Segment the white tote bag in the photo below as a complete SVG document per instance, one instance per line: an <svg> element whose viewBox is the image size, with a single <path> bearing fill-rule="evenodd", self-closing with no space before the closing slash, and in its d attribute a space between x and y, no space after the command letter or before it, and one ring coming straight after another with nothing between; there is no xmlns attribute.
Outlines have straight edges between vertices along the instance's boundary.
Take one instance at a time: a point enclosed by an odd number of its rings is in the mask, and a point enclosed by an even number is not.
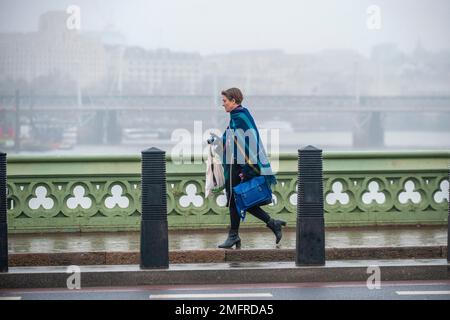
<svg viewBox="0 0 450 320"><path fill-rule="evenodd" d="M225 182L224 179L224 174L222 164L217 155L213 150L212 144L209 148L208 156L206 164L206 173L205 194L205 198L212 194L212 188L219 188L223 186Z"/></svg>

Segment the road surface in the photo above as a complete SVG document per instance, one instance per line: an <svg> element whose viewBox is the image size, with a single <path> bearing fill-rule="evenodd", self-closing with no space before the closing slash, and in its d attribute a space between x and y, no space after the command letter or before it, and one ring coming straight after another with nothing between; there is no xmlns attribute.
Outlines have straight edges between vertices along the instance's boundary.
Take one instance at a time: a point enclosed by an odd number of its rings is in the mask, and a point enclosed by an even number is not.
<svg viewBox="0 0 450 320"><path fill-rule="evenodd" d="M207 300L211 299L230 300L306 300L325 299L352 300L356 299L385 300L450 300L450 280L440 281L408 281L382 282L379 288L368 289L366 282L312 283L299 283L243 284L221 285L192 285L121 287L107 287L72 289L0 289L0 300L44 300L48 299L77 300L107 300L111 299L118 300L177 300Z"/></svg>

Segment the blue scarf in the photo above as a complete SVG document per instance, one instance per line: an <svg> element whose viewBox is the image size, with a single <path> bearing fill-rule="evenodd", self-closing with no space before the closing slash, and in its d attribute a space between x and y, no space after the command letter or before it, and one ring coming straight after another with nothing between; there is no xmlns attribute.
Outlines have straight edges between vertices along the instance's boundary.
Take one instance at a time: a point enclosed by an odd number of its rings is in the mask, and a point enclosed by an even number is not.
<svg viewBox="0 0 450 320"><path fill-rule="evenodd" d="M230 122L222 137L223 151L222 163L224 170L225 183L229 184L230 175L229 171L231 162L230 154L227 154L233 136L232 132L234 132L234 152L233 163L238 163L242 170L245 181L255 176L264 175L266 179L266 182L269 187L277 183L275 176L272 171L270 163L261 140L257 127L253 118L247 108L240 105L230 112ZM227 163L227 157L230 158ZM252 140L250 144L250 139Z"/></svg>

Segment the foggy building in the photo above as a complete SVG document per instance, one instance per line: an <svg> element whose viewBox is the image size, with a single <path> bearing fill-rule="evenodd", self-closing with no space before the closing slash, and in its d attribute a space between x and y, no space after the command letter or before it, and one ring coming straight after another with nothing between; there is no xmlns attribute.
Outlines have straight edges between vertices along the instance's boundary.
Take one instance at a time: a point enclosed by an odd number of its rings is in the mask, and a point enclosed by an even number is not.
<svg viewBox="0 0 450 320"><path fill-rule="evenodd" d="M41 15L39 21L39 28L37 32L0 34L0 77L4 80L22 81L31 82L40 77L56 76L67 77L83 88L94 84L102 80L106 75L105 51L101 41L91 36L84 36L77 31L68 29L66 23L68 16L65 12L53 11Z"/></svg>
<svg viewBox="0 0 450 320"><path fill-rule="evenodd" d="M123 82L118 84L122 89L124 94L157 94L171 95L176 94L181 95L186 94L188 95L199 94L199 87L201 80L201 56L196 53L173 52L167 49L148 50L137 47L131 47L125 49L122 55L115 56L123 60L118 63L121 67L119 78Z"/></svg>

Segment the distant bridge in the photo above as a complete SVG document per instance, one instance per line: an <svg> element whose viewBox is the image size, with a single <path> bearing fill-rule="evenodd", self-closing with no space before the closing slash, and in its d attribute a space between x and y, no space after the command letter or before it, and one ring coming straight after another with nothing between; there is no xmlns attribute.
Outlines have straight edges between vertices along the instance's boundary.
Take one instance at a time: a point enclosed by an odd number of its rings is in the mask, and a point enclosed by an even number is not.
<svg viewBox="0 0 450 320"><path fill-rule="evenodd" d="M28 118L27 122L50 127L55 124L61 126L76 126L85 138L78 136L78 141L90 141L99 136L104 143L121 141L121 128L139 128L156 131L167 136L174 128L190 126L194 120L206 119L216 126L223 118L220 96L192 95L157 96L153 95L113 96L67 96L17 95L0 96L0 119L5 111L9 119L15 118L16 128L21 120ZM418 114L433 113L448 116L450 112L450 96L314 96L292 96L256 95L246 96L243 104L255 112L259 121L269 121L276 118L282 121L289 122L295 130L303 131L318 130L331 130L337 126L346 128L353 133L353 147L382 147L384 143L384 128L385 116L392 113L405 114ZM317 128L317 123L321 123L323 128Z"/></svg>
<svg viewBox="0 0 450 320"><path fill-rule="evenodd" d="M286 111L315 112L423 112L431 112L446 113L450 112L450 96L362 96L358 97L352 96L289 96L259 95L257 96L247 96L243 104L257 110L270 109L276 109ZM182 96L155 96L151 95L141 96L92 96L86 95L81 98L74 96L27 96L19 96L21 111L83 111L112 110L122 111L135 110L141 111L145 110L174 111L184 110L197 111L204 111L219 108L221 103L218 97L201 95L197 96L190 95ZM0 96L0 108L4 110L14 109L18 98L10 94L9 96Z"/></svg>

